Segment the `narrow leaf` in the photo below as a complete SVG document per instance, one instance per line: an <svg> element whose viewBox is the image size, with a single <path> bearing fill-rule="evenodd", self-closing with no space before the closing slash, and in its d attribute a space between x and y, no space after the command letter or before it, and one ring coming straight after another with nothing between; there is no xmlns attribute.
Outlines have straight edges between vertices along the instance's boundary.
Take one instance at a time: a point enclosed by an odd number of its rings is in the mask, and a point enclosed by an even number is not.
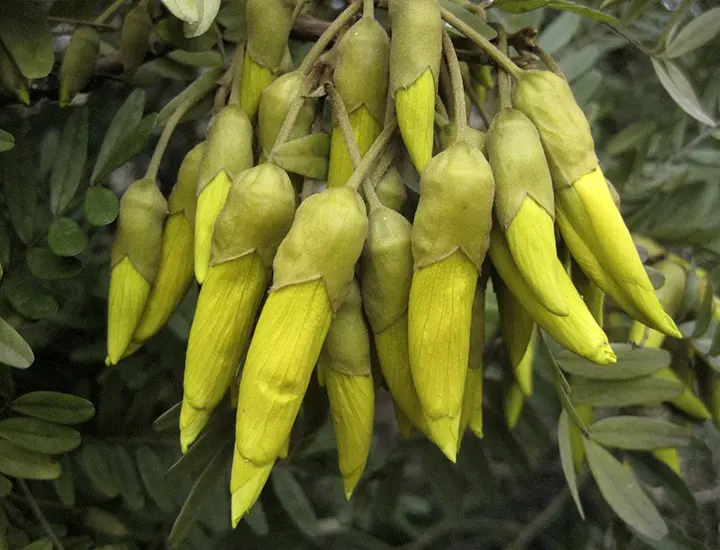
<svg viewBox="0 0 720 550"><path fill-rule="evenodd" d="M691 83L678 65L671 61L663 61L653 58L652 63L656 73L662 85L674 101L689 115L703 124L713 127L715 123L705 111L699 101Z"/></svg>
<svg viewBox="0 0 720 550"><path fill-rule="evenodd" d="M0 473L13 477L28 479L47 480L55 479L60 475L61 471L60 465L54 460L50 456L25 449L10 442L0 439Z"/></svg>
<svg viewBox="0 0 720 550"><path fill-rule="evenodd" d="M82 269L82 263L76 258L70 258L58 256L46 248L35 248L28 251L27 258L27 263L31 273L40 279L49 280L56 280L69 278L78 274Z"/></svg>
<svg viewBox="0 0 720 550"><path fill-rule="evenodd" d="M12 490L13 486L12 481L5 476L0 473L0 498L7 496Z"/></svg>
<svg viewBox="0 0 720 550"><path fill-rule="evenodd" d="M629 416L617 416L603 419L589 426L589 437L601 445L629 450L651 450L663 448L673 448L689 445L690 437L684 428L661 419Z"/></svg>
<svg viewBox="0 0 720 550"><path fill-rule="evenodd" d="M720 8L713 8L693 19L678 32L670 42L664 54L665 58L676 58L684 55L704 45L709 42L720 33Z"/></svg>
<svg viewBox="0 0 720 550"><path fill-rule="evenodd" d="M6 203L5 205L14 229L21 241L26 244L32 240L35 229L37 202L37 191L36 172L31 153L27 146L23 143L3 157L0 167L0 174Z"/></svg>
<svg viewBox="0 0 720 550"><path fill-rule="evenodd" d="M616 18L610 15L577 3L566 0L553 0L548 3L547 7L552 9L568 11L598 21L605 23L618 24L619 22Z"/></svg>
<svg viewBox="0 0 720 550"><path fill-rule="evenodd" d="M648 139L653 133L657 127L657 123L652 120L643 120L630 125L614 136L606 143L606 150L608 154L615 156L637 148L639 144Z"/></svg>
<svg viewBox="0 0 720 550"><path fill-rule="evenodd" d="M164 464L156 452L148 446L142 446L137 449L135 455L138 471L148 494L153 500L159 509L167 513L172 512L175 508L172 497L168 491Z"/></svg>
<svg viewBox="0 0 720 550"><path fill-rule="evenodd" d="M119 489L117 481L113 473L105 451L102 444L85 444L80 450L79 457L79 461L93 486L98 492L108 498L113 498L117 497L119 493Z"/></svg>
<svg viewBox="0 0 720 550"><path fill-rule="evenodd" d="M57 423L70 425L84 422L91 419L94 415L95 411L94 407L90 401L74 395L48 391L38 391L25 394L15 399L12 405L13 410L27 415Z"/></svg>
<svg viewBox="0 0 720 550"><path fill-rule="evenodd" d="M441 7L446 9L465 23L482 36L489 40L491 40L497 37L497 31L482 19L451 0L440 0ZM498 6L502 0L495 2L495 6Z"/></svg>
<svg viewBox="0 0 720 550"><path fill-rule="evenodd" d="M172 115L177 109L182 104L186 101L188 97L196 96L198 90L204 89L211 82L218 80L222 74L222 69L217 68L206 71L203 75L197 79L171 100L167 104L159 113L157 119L157 125L164 126Z"/></svg>
<svg viewBox="0 0 720 550"><path fill-rule="evenodd" d="M628 380L612 381L578 378L573 381L572 390L573 399L579 403L599 407L622 407L667 401L679 396L683 391L683 385L678 382L650 376Z"/></svg>
<svg viewBox="0 0 720 550"><path fill-rule="evenodd" d="M19 313L28 318L37 320L50 318L58 312L59 305L56 299L46 291L33 275L24 269L15 272L5 281L4 288L6 294L9 302Z"/></svg>
<svg viewBox="0 0 720 550"><path fill-rule="evenodd" d="M13 367L23 369L28 368L34 361L34 355L32 350L19 333L3 319L0 317L0 362Z"/></svg>
<svg viewBox="0 0 720 550"><path fill-rule="evenodd" d="M311 135L285 143L277 149L273 156L273 160L284 169L314 179L327 179L328 159L330 144L330 135L321 133Z"/></svg>
<svg viewBox="0 0 720 550"><path fill-rule="evenodd" d="M311 538L316 537L319 532L317 519L312 505L299 482L287 468L275 468L271 474L271 478L273 490L281 504L297 527L304 533Z"/></svg>
<svg viewBox="0 0 720 550"><path fill-rule="evenodd" d="M267 536L270 531L268 520L261 502L258 500L246 514L243 518L256 535L263 537Z"/></svg>
<svg viewBox="0 0 720 550"><path fill-rule="evenodd" d="M579 494L575 469L572 454L570 435L570 426L567 412L562 409L558 424L558 443L562 468L569 488L579 514L583 520L585 518L584 512Z"/></svg>
<svg viewBox="0 0 720 550"><path fill-rule="evenodd" d="M550 23L547 27L543 29L538 39L538 45L549 54L552 55L559 51L569 43L578 31L582 22L582 18L576 14L568 12L561 14Z"/></svg>
<svg viewBox="0 0 720 550"><path fill-rule="evenodd" d="M57 215L63 212L70 202L78 188L85 166L88 142L88 109L84 107L75 110L68 120L63 130L55 156L50 182L50 207L52 212Z"/></svg>
<svg viewBox="0 0 720 550"><path fill-rule="evenodd" d="M69 507L73 507L76 501L75 484L75 480L72 462L69 455L64 455L58 458L62 470L60 476L56 479L51 481L61 503Z"/></svg>
<svg viewBox="0 0 720 550"><path fill-rule="evenodd" d="M12 134L0 129L0 153L8 151L14 148L15 144L15 140Z"/></svg>
<svg viewBox="0 0 720 550"><path fill-rule="evenodd" d="M30 450L48 454L61 454L77 448L80 444L80 434L75 429L33 418L16 417L0 420L0 437L9 440L17 445Z"/></svg>
<svg viewBox="0 0 720 550"><path fill-rule="evenodd" d="M136 511L142 510L145 505L145 499L140 480L133 460L127 449L119 445L112 445L104 448L112 473L117 483L120 495L125 505L129 510Z"/></svg>
<svg viewBox="0 0 720 550"><path fill-rule="evenodd" d="M566 372L580 377L604 380L626 380L646 376L670 365L671 361L670 353L659 348L639 347L624 343L613 343L612 347L618 361L613 365L599 366L571 352L564 350L557 355L556 359L560 367Z"/></svg>

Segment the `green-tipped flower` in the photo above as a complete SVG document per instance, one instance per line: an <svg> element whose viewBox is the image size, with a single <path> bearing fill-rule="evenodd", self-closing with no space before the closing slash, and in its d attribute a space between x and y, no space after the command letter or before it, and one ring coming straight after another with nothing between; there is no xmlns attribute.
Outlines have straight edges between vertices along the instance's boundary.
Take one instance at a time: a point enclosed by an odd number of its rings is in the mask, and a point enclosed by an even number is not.
<svg viewBox="0 0 720 550"><path fill-rule="evenodd" d="M349 115L352 131L360 151L361 156L365 154L382 130L387 99L390 40L385 30L374 18L365 16L353 25L344 36L338 46L333 81ZM332 130L328 175L328 188L344 185L354 171L347 148L343 132L336 122Z"/></svg>
<svg viewBox="0 0 720 550"><path fill-rule="evenodd" d="M225 202L233 179L242 171L250 168L253 164L252 145L252 127L246 114L238 106L230 105L221 110L212 121L208 133L206 150L202 162L198 178L195 230L194 269L196 278L202 285L210 263L213 231L216 219Z"/></svg>
<svg viewBox="0 0 720 550"><path fill-rule="evenodd" d="M407 194L406 187L399 172L395 166L391 166L377 184L375 190L379 200L385 206L397 212L401 212L407 200Z"/></svg>
<svg viewBox="0 0 720 550"><path fill-rule="evenodd" d="M414 220L412 243L415 273L412 282L409 303L409 348L411 369L420 401L431 425L434 440L453 461L457 449L460 415L468 364L472 311L477 278L488 248L494 186L491 168L479 150L463 142L458 142L431 160L422 175L420 200Z"/></svg>
<svg viewBox="0 0 720 550"><path fill-rule="evenodd" d="M8 93L15 97L23 103L29 106L30 100L27 80L22 74L19 68L1 41L0 42L0 87L4 88Z"/></svg>
<svg viewBox="0 0 720 550"><path fill-rule="evenodd" d="M148 9L148 2L145 0L140 2L127 13L123 23L120 35L120 57L123 64L124 72L128 75L133 75L143 62L149 50L149 40L153 24Z"/></svg>
<svg viewBox="0 0 720 550"><path fill-rule="evenodd" d="M438 0L391 0L390 5L393 37L391 42L390 61L390 92L395 99L398 123L405 145L416 168L421 174L432 156L434 125L434 110L442 48L442 24Z"/></svg>
<svg viewBox="0 0 720 550"><path fill-rule="evenodd" d="M258 136L263 153L266 157L270 152L274 144L291 105L301 88L304 78L300 72L295 71L281 76L263 90L259 106L258 119ZM292 130L287 141L301 138L309 134L315 114L316 101L309 97L304 103L298 115Z"/></svg>
<svg viewBox="0 0 720 550"><path fill-rule="evenodd" d="M180 166L176 183L168 199L169 209L163 231L161 260L158 273L151 290L143 316L133 336L134 344L140 344L150 339L166 324L185 295L193 279L193 270L194 260L193 249L197 178L205 147L204 141L188 153Z"/></svg>
<svg viewBox="0 0 720 550"><path fill-rule="evenodd" d="M556 275L563 291L569 312L567 316L555 315L543 307L523 279L513 261L509 248L501 231L494 226L490 243L490 254L494 267L518 301L535 321L541 327L565 348L599 365L615 363L616 357L609 344L607 337L590 313L559 260L555 264Z"/></svg>
<svg viewBox="0 0 720 550"><path fill-rule="evenodd" d="M556 253L554 218L554 201L552 181L538 132L530 120L518 110L508 108L500 111L493 120L488 133L486 146L496 183L495 215L504 233L515 264L530 288L545 308L557 315L568 315L568 310L554 272Z"/></svg>
<svg viewBox="0 0 720 550"><path fill-rule="evenodd" d="M263 469L277 458L287 440L323 345L333 314L345 299L367 232L367 218L363 201L352 188L341 187L327 190L305 200L298 209L290 231L280 246L273 264L274 275L273 286L261 313L247 354L240 385L236 427L236 461L249 461L256 469ZM236 498L235 493L245 491L243 478L233 480L233 521L237 521L246 511L249 500Z"/></svg>
<svg viewBox="0 0 720 550"><path fill-rule="evenodd" d="M91 27L80 27L72 34L70 42L65 52L60 69L60 85L59 100L61 107L69 104L77 94L83 90L93 73L96 59L98 55L100 46L100 37L97 31Z"/></svg>
<svg viewBox="0 0 720 550"><path fill-rule="evenodd" d="M240 100L241 107L250 119L254 118L257 112L263 90L275 80L283 63L293 22L292 17L297 0L247 0L247 40L242 74Z"/></svg>
<svg viewBox="0 0 720 550"><path fill-rule="evenodd" d="M374 418L374 389L370 366L370 341L363 314L363 308L359 285L353 280L345 300L338 310L331 324L318 361L318 367L324 369L324 384L328 394L338 449L339 467L343 478L346 497L349 499L364 470L370 450Z"/></svg>
<svg viewBox="0 0 720 550"><path fill-rule="evenodd" d="M255 318L270 277L270 270L278 247L290 228L295 210L295 198L293 186L286 172L274 164L267 163L241 173L233 183L225 205L218 217L213 238L213 250L212 261L200 293L189 337L184 380L184 391L180 422L182 449L186 450L206 423L210 415L228 390L242 355L246 352Z"/></svg>
<svg viewBox="0 0 720 550"><path fill-rule="evenodd" d="M121 199L117 233L111 251L111 273L108 306L108 359L110 364L114 365L122 358L140 321L150 293L150 289L156 278L161 260L161 253L163 224L168 208L167 202L152 179L144 179L135 182L130 186Z"/></svg>

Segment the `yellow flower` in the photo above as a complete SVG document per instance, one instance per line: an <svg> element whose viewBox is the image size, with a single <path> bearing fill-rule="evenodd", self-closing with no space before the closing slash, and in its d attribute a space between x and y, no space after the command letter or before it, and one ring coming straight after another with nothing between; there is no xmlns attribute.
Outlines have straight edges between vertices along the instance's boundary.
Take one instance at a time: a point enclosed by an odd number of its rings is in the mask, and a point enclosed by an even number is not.
<svg viewBox="0 0 720 550"><path fill-rule="evenodd" d="M231 185L231 180L223 169L200 193L197 200L197 212L195 228L194 269L195 276L200 284L204 282L210 262L212 238L215 222L226 201Z"/></svg>
<svg viewBox="0 0 720 550"><path fill-rule="evenodd" d="M231 493L231 522L234 529L242 518L252 507L258 499L268 479L275 461L273 460L261 466L257 466L243 456L235 446L233 456L230 487Z"/></svg>
<svg viewBox="0 0 720 550"><path fill-rule="evenodd" d="M409 87L398 89L395 93L395 102L398 124L403 140L415 167L421 175L432 156L434 130L435 84L431 69L426 69Z"/></svg>
<svg viewBox="0 0 720 550"><path fill-rule="evenodd" d="M504 397L504 410L506 423L509 429L511 430L515 428L518 422L524 407L526 396L519 384L515 381L510 387Z"/></svg>
<svg viewBox="0 0 720 550"><path fill-rule="evenodd" d="M337 126L332 129L327 186L334 187L343 185L348 181L354 170L347 148L342 130ZM382 128L380 123L364 105L349 114L352 131L360 151L361 157L365 154L380 133Z"/></svg>
<svg viewBox="0 0 720 550"><path fill-rule="evenodd" d="M246 51L243 64L240 99L240 105L250 119L253 119L257 113L260 104L262 92L275 80L276 76L271 70L257 63L250 55L249 51Z"/></svg>

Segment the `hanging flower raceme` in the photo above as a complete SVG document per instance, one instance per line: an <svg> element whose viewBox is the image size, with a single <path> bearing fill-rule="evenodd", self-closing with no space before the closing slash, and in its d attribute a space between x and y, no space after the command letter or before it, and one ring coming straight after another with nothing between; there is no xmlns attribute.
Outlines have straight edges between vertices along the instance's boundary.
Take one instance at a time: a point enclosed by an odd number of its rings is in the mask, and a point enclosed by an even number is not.
<svg viewBox="0 0 720 550"><path fill-rule="evenodd" d="M442 24L438 0L390 0L390 14L393 34L390 52L390 92L395 99L398 123L403 140L415 167L421 174L432 157L435 109L435 102L442 49Z"/></svg>
<svg viewBox="0 0 720 550"><path fill-rule="evenodd" d="M253 324L269 281L272 264L278 246L289 230L295 212L295 196L292 184L287 174L275 164L265 163L241 173L233 183L224 206L215 225L211 263L199 296L189 337L184 378L184 393L180 418L181 446L184 452L206 424L210 415L227 391L243 355L247 350Z"/></svg>
<svg viewBox="0 0 720 550"><path fill-rule="evenodd" d="M168 210L168 204L153 179L147 178L135 182L130 186L121 199L117 233L111 251L111 271L108 304L108 363L115 365L123 356L141 319L161 262L161 255L163 223Z"/></svg>
<svg viewBox="0 0 720 550"><path fill-rule="evenodd" d="M268 478L273 464L286 444L326 336L333 316L346 297L367 234L368 222L363 201L354 189L344 186L327 190L305 200L298 209L290 231L280 246L273 264L274 276L272 289L262 310L246 357L239 390L233 468L231 479L232 507L232 520L235 525L254 503Z"/></svg>
<svg viewBox="0 0 720 550"><path fill-rule="evenodd" d="M494 190L492 171L482 152L460 140L432 159L422 174L420 200L413 224L412 245L415 271L412 282L409 301L409 353L413 379L434 440L451 460L455 459L458 444L460 416L467 374L473 301L479 272L488 248Z"/></svg>
<svg viewBox="0 0 720 550"><path fill-rule="evenodd" d="M97 30L88 26L83 26L74 31L64 55L60 70L60 82L59 101L61 106L68 106L75 96L85 88L95 69L95 63L100 47L100 37Z"/></svg>
<svg viewBox="0 0 720 550"><path fill-rule="evenodd" d="M197 206L195 228L195 277L201 285L205 278L210 262L213 230L217 216L224 205L233 179L241 172L253 166L252 143L253 132L251 124L246 114L238 106L228 105L219 112L210 123L207 138L207 145L200 169L197 185Z"/></svg>
<svg viewBox="0 0 720 550"><path fill-rule="evenodd" d="M390 39L381 25L371 16L366 15L349 29L338 46L333 77L333 81L339 95L347 111L353 135L361 156L365 154L382 130L387 99ZM346 184L353 171L353 166L346 146L344 134L335 121L332 133L327 184L330 188Z"/></svg>

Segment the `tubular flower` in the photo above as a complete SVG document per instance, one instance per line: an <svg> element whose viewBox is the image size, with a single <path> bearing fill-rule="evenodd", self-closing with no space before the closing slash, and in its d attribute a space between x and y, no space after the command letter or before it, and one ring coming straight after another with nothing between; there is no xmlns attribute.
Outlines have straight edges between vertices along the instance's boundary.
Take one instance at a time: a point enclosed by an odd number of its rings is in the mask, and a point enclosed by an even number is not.
<svg viewBox="0 0 720 550"><path fill-rule="evenodd" d="M74 31L64 56L60 70L60 83L59 102L62 107L67 106L79 92L83 90L93 73L100 46L100 37L98 31L91 27L83 26Z"/></svg>
<svg viewBox="0 0 720 550"><path fill-rule="evenodd" d="M420 401L429 420L433 439L453 461L458 445L460 414L468 364L473 300L479 272L488 248L494 185L490 166L478 150L464 142L458 142L432 159L421 178L421 193L413 227L412 244L415 271L410 292L408 316L410 365Z"/></svg>
<svg viewBox="0 0 720 550"><path fill-rule="evenodd" d="M363 315L362 302L359 285L353 280L346 298L333 319L317 364L324 370L324 384L327 391L338 446L339 466L344 481L345 495L349 499L364 470L370 450L374 417L374 390L370 367L370 344L368 332Z"/></svg>
<svg viewBox="0 0 720 550"><path fill-rule="evenodd" d="M327 190L305 200L298 209L290 231L281 244L273 264L274 278L270 294L262 310L247 354L240 385L236 424L235 461L250 462L253 468L243 468L251 475L247 482L253 484L257 478L253 472L263 470L276 460L288 438L329 328L332 316L346 296L367 232L367 219L364 204L358 194L351 188L342 187ZM233 498L232 520L235 524L246 513L252 503L248 497L256 493L244 488L245 478L236 476L231 487Z"/></svg>
<svg viewBox="0 0 720 550"><path fill-rule="evenodd" d="M399 172L395 166L391 166L379 181L375 187L375 191L381 203L385 206L396 212L401 212L407 201L407 194L406 187Z"/></svg>
<svg viewBox="0 0 720 550"><path fill-rule="evenodd" d="M133 337L135 343L145 342L157 333L167 322L185 295L193 279L193 248L197 181L200 165L205 149L205 143L201 143L188 153L182 163L178 173L177 181L168 199L169 212L164 224L161 259L158 274L151 291L142 319L137 328Z"/></svg>
<svg viewBox="0 0 720 550"><path fill-rule="evenodd" d="M29 92L27 79L23 75L14 60L0 40L0 86L13 96L26 105L30 104Z"/></svg>
<svg viewBox="0 0 720 550"><path fill-rule="evenodd" d="M656 328L669 335L680 336L674 323L663 311L610 191L598 163L588 121L575 101L569 86L564 79L547 71L526 71L519 80L513 95L515 107L531 119L537 128L547 157L555 188L556 211L562 213L568 224L559 224L565 238L565 226L569 225L596 258L603 269L623 294L626 301ZM579 252L569 244L571 251L582 267L583 263L578 257ZM601 280L592 279L602 288Z"/></svg>
<svg viewBox="0 0 720 550"><path fill-rule="evenodd" d="M500 230L495 227L492 232L490 244L490 254L494 267L515 297L537 323L565 348L599 365L615 363L616 358L606 336L586 307L559 260L556 261L556 273L564 293L569 312L569 316L557 316L545 309L529 288L515 266L508 246Z"/></svg>
<svg viewBox="0 0 720 550"><path fill-rule="evenodd" d="M338 46L333 81L349 115L352 131L360 151L361 156L365 154L382 130L387 98L390 40L385 30L373 17L365 16L352 26L344 36ZM335 124L332 131L328 175L328 188L344 185L352 174L353 169L342 130Z"/></svg>
<svg viewBox="0 0 720 550"><path fill-rule="evenodd" d="M554 264L557 250L554 225L554 201L552 180L538 132L530 120L518 110L508 108L500 111L492 121L486 141L489 162L492 167L496 185L495 215L505 236L515 264L526 283L544 307L556 315L568 315L568 309L554 273Z"/></svg>
<svg viewBox="0 0 720 550"><path fill-rule="evenodd" d="M442 48L442 24L438 0L391 0L390 5L390 15L392 23L393 35L390 52L390 93L395 99L398 123L404 143L417 170L421 174L432 156L434 124L434 110Z"/></svg>
<svg viewBox="0 0 720 550"><path fill-rule="evenodd" d="M286 173L275 164L262 164L240 174L233 184L224 207L218 217L213 238L213 256L205 282L200 292L189 338L184 379L184 393L180 420L181 444L183 451L193 442L228 389L242 356L247 350L253 323L268 283L273 259L280 243L290 229L295 209L295 196L291 181Z"/></svg>
<svg viewBox="0 0 720 550"><path fill-rule="evenodd" d="M286 52L290 32L293 23L292 18L297 0L247 0L247 40L243 63L240 97L240 105L249 118L253 119L257 113L263 90L273 82L281 68Z"/></svg>
<svg viewBox="0 0 720 550"><path fill-rule="evenodd" d="M410 367L408 351L408 331L407 312L413 269L411 242L412 225L403 216L385 206L372 205L368 215L369 221L368 236L361 262L361 285L364 308L373 333L376 352L384 378L396 405L415 427L428 434L427 426L414 384Z"/></svg>
<svg viewBox="0 0 720 550"><path fill-rule="evenodd" d="M224 108L217 114L212 122L208 133L206 149L201 165L197 185L197 202L195 228L194 269L196 278L202 285L210 263L213 231L216 219L225 202L233 179L242 171L250 168L253 162L252 147L252 127L248 118L242 110L236 106L231 105Z"/></svg>
<svg viewBox="0 0 720 550"><path fill-rule="evenodd" d="M137 180L130 186L121 199L117 233L111 251L111 270L108 306L108 362L114 366L122 358L140 321L150 293L150 288L157 275L161 258L161 243L164 219L168 208L167 202L152 179Z"/></svg>

